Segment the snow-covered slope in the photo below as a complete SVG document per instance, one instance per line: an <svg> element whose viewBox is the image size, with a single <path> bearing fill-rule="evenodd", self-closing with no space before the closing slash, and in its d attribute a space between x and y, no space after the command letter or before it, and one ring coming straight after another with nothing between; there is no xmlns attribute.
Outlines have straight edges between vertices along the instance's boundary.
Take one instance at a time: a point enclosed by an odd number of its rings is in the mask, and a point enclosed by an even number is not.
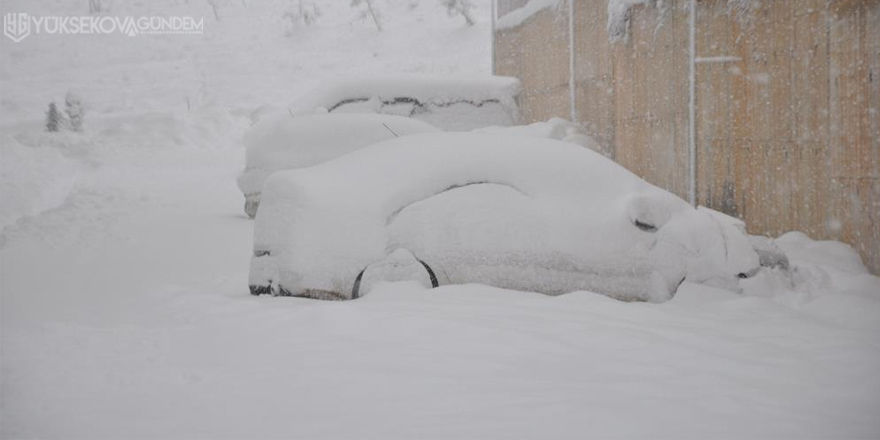
<svg viewBox="0 0 880 440"><path fill-rule="evenodd" d="M673 300L661 305L621 303L587 292L551 297L470 285L427 290L410 284L378 285L367 298L343 303L249 296L246 286L253 224L240 211L241 195L234 181L245 161L240 138L251 122L250 113L268 103L281 107L330 75L405 72L484 74L489 71L488 2L478 2L478 25L469 29L430 0L376 1L386 20L381 34L342 1L315 1L323 13L315 25L290 28L281 17L292 1L219 1L219 23L206 1L113 1L111 14L192 14L205 17L205 36L30 36L20 43L0 42L0 159L3 169L0 205L4 221L23 214L0 233L0 435L4 438L579 437L877 437L880 432L880 281L862 271L839 246L813 243L795 234L779 241L791 254L794 277L772 272L752 280L743 295L684 283ZM42 133L42 116L50 99L61 100L68 90L77 90L86 102L85 133L52 137ZM0 13L86 14L86 1L2 1ZM12 200L35 202L28 210Z"/></svg>

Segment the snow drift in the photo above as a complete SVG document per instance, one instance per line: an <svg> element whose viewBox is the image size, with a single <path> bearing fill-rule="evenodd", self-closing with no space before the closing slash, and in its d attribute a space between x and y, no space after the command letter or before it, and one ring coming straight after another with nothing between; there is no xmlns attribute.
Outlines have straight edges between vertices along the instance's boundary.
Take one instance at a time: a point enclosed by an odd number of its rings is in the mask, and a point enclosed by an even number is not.
<svg viewBox="0 0 880 440"><path fill-rule="evenodd" d="M79 166L52 147L35 147L23 145L15 139L7 137L0 142L0 149L3 159L0 163L0 205L0 230L27 216L33 216L62 204L73 189L79 175Z"/></svg>

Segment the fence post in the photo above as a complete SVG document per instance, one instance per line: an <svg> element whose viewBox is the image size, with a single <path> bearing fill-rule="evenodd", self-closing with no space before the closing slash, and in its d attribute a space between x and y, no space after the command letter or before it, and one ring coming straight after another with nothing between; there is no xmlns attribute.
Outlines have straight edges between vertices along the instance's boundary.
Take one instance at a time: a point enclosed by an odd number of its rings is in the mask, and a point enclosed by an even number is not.
<svg viewBox="0 0 880 440"><path fill-rule="evenodd" d="M570 109L570 121L576 124L577 120L576 93L576 75L575 64L576 60L575 31L575 20L574 13L575 11L574 0L568 0L569 30L569 87Z"/></svg>
<svg viewBox="0 0 880 440"><path fill-rule="evenodd" d="M688 200L693 206L697 206L697 200L696 189L697 185L696 178L696 158L697 152L696 148L695 127L695 77L696 55L695 39L696 27L696 0L689 0L689 16L688 20L689 34L689 95L688 118Z"/></svg>

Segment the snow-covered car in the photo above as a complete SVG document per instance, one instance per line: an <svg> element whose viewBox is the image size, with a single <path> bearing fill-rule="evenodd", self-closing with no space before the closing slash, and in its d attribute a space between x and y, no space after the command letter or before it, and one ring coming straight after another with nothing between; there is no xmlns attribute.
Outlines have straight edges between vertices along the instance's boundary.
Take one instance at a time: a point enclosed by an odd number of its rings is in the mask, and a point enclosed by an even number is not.
<svg viewBox="0 0 880 440"><path fill-rule="evenodd" d="M415 280L428 287L446 284L481 283L510 289L556 294L586 289L620 299L660 302L670 299L683 279L734 286L740 278L753 275L759 269L759 259L739 221L707 209L696 209L672 194L651 185L600 154L573 144L550 139L473 133L438 133L409 136L376 144L315 167L277 173L267 180L260 214L256 217L249 285L252 294L286 295L328 299L352 299L365 295L377 281Z"/></svg>
<svg viewBox="0 0 880 440"><path fill-rule="evenodd" d="M578 145L598 151L601 151L601 146L589 135L584 127L580 125L558 117L554 117L546 121L535 122L527 125L505 126L492 126L474 130L477 133L484 133L505 135L512 136L522 136L535 137L560 140Z"/></svg>
<svg viewBox="0 0 880 440"><path fill-rule="evenodd" d="M518 123L519 115L517 100L521 87L518 78L498 76L445 76L409 74L345 80L328 81L313 91L299 98L294 104L283 111L298 115L307 115L325 111L332 113L376 113L397 115L422 120L446 131L466 131L489 126L510 126Z"/></svg>
<svg viewBox="0 0 880 440"><path fill-rule="evenodd" d="M324 114L298 117L283 116L260 121L245 134L246 167L238 179L238 185L245 197L245 212L251 217L255 216L259 206L263 184L267 177L276 171L306 167L327 161L379 141L412 134L439 131L436 127L421 121L393 115L359 114Z"/></svg>

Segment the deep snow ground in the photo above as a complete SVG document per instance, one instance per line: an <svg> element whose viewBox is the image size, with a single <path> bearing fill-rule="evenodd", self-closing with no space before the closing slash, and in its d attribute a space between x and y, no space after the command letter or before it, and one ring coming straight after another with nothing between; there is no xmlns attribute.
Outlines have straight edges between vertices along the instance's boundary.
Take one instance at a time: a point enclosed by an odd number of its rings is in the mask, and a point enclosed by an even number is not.
<svg viewBox="0 0 880 440"><path fill-rule="evenodd" d="M430 291L406 284L385 285L361 300L343 303L249 296L246 288L252 224L243 214L235 179L244 161L239 139L248 124L248 112L265 103L282 104L332 72L376 73L391 70L474 73L488 71L487 13L477 29L466 29L424 0L412 11L405 1L386 6L386 31L380 34L349 12L348 3L321 2L324 14L318 24L289 37L273 13L282 2L225 2L216 31L196 40L99 37L63 40L35 37L15 46L4 39L0 45L0 161L3 165L0 244L0 434L4 438L527 437L750 437L827 438L880 437L880 279L861 273L842 248L787 236L797 269L793 285L776 273L749 282L743 295L685 283L675 299L665 304L626 304L585 292L554 298L477 286L449 286ZM68 88L77 89L91 106L85 134L53 136L41 133L42 113L49 99L62 99ZM139 14L145 8L203 14L210 29L212 14L201 1L182 2L115 2L113 12ZM79 2L2 2L2 11L82 13ZM196 54L205 75L184 69Z"/></svg>

